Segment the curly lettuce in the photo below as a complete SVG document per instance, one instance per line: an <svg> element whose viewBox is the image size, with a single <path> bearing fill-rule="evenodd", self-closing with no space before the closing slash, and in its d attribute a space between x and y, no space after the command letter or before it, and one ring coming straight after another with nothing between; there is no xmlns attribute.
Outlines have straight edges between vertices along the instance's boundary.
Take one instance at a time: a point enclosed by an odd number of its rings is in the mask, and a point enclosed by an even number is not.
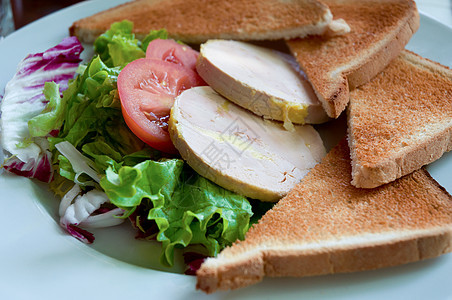
<svg viewBox="0 0 452 300"><path fill-rule="evenodd" d="M142 41L138 40L132 32L133 28L133 23L125 19L124 21L113 23L109 30L108 30L97 38L94 44L95 51L105 63L108 67L119 66L123 67L128 63L139 58L145 57L146 50L150 41L160 38L163 39L168 39L168 34L165 29L151 31Z"/></svg>
<svg viewBox="0 0 452 300"><path fill-rule="evenodd" d="M251 205L246 198L224 189L197 174L185 166L183 161L178 158L158 161L147 160L134 166L124 166L115 171L113 167L107 168L106 175L101 180L100 184L113 204L131 213L141 205L147 208L144 212L146 221L151 221L157 225L157 231L148 234L155 235L156 240L162 242L163 251L160 262L165 265L172 265L174 260L174 248L179 247L183 248L192 245L204 245L208 256L215 256L226 246L231 244L238 239L243 239L248 228L250 219L252 215ZM136 221L145 233L146 229L140 222L141 213Z"/></svg>
<svg viewBox="0 0 452 300"><path fill-rule="evenodd" d="M224 189L197 174L180 159L162 158L162 153L146 145L131 132L123 119L116 83L120 70L129 62L145 56L147 45L155 38L167 38L166 30L152 31L142 40L137 40L132 32L133 24L127 20L115 24L94 42L95 55L86 65L79 65L77 77L67 85L47 82L41 86L42 103L46 103L35 113L26 117L27 132L32 139L42 141L47 150L46 167L54 167L56 171L51 187L62 199L60 207L60 224L73 236L89 244L95 237L84 228L115 225L128 217L139 230L141 237L162 242L161 262L165 265L172 265L174 261L174 248L190 248L209 256L215 256L225 247L239 239L243 239L251 223L257 219L248 200L244 197ZM29 141L23 138L19 143L25 148Z"/></svg>

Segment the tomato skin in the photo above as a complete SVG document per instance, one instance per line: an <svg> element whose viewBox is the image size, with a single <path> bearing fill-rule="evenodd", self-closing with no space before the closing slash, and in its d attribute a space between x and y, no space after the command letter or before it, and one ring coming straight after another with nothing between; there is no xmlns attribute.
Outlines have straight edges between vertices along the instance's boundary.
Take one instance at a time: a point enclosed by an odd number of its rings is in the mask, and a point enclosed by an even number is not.
<svg viewBox="0 0 452 300"><path fill-rule="evenodd" d="M192 70L176 64L156 59L143 58L131 62L123 68L118 77L117 83L123 116L126 123L133 133L143 141L155 149L175 155L177 151L170 139L166 122L169 117L170 111L175 99L183 90L203 84L199 79L199 76Z"/></svg>
<svg viewBox="0 0 452 300"><path fill-rule="evenodd" d="M190 69L195 70L196 68L196 64L199 52L186 45L180 44L173 40L169 39L155 39L149 43L146 52L146 58L154 58L159 59L181 65Z"/></svg>

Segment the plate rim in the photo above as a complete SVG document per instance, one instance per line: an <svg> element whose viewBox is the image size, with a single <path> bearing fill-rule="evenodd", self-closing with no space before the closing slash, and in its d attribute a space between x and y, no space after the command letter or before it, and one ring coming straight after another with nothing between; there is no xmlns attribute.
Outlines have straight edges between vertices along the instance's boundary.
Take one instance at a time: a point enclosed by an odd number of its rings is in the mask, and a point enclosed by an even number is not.
<svg viewBox="0 0 452 300"><path fill-rule="evenodd" d="M53 249L49 254L72 253L71 257L76 262L86 265L91 263L93 265L77 272L92 270L97 267L106 270L115 276L131 275L132 274L143 275L148 279L128 283L127 287L140 284L147 285L153 288L159 288L162 279L169 281L160 287L168 290L158 294L165 297L171 296L176 298L194 296L209 299L216 298L243 297L250 299L267 296L274 283L291 288L297 285L298 279L264 279L264 282L244 289L230 292L221 292L208 296L194 290L195 278L182 275L140 268L103 255L96 250L86 247L71 237L64 235L55 228L54 220L51 216L40 224L24 224L18 227L23 231L21 237L26 237L26 230L31 230L32 233L51 233L57 235L51 239L61 243L57 249ZM0 42L0 50L19 37L36 27L46 23L75 9L84 9L98 5L105 7L107 1L87 1L78 3L33 22L12 33ZM382 270L368 271L364 274L348 274L326 275L320 279L316 278L303 279L302 285L309 283L316 285L323 282L339 280L345 282L350 278L367 277L377 274L382 274L377 276L384 282L389 282L384 277L399 270L415 270L419 267L411 265L399 266ZM16 281L19 277L11 276L6 280L0 283L0 294L18 296L39 295L43 296L47 293L51 298L58 296L65 286L61 290L49 291L37 286L43 282L39 279L35 283L31 282L31 294L19 290L20 283ZM35 204L26 208L22 205L13 205L36 215L44 213L36 202L31 191L27 190L18 193ZM41 274L45 277L52 278L59 275L54 262L46 261L39 267L48 267L50 271L41 270L30 273L37 275ZM426 272L432 269L427 267L437 265L442 261L447 261L452 266L452 254L448 254L428 262L419 262L423 266L427 266ZM104 293L95 290L95 285L87 285L92 290L88 292L80 291L72 296L83 296L88 299L97 296L106 297ZM22 253L26 249L18 249L23 245L18 237L9 237L8 242L18 253ZM438 26L444 27L452 33L452 28L432 17L420 11L421 18L426 18ZM15 178L13 183L19 186L33 186L33 181L23 178ZM39 249L34 258L48 258L48 254ZM326 293L312 291L310 294L322 299ZM6 178L11 176L0 173L0 188ZM5 81L0 81L0 94L3 94ZM59 279L61 284L71 284L70 280ZM35 237L30 241L39 244L41 239ZM150 279L155 280L156 275L158 283L146 283ZM112 294L112 298L119 298L116 290L111 290L117 294ZM279 293L274 296L280 298L284 293ZM4 254L12 254L13 252L0 251ZM126 1L114 1L109 4L117 3ZM364 281L364 286L366 287L370 284ZM386 293L378 293L378 298ZM341 291L347 291L347 289L337 288ZM446 296L452 296L451 290ZM142 295L142 290L135 294ZM25 268L27 264L19 264ZM32 279L28 274L25 278ZM32 263L27 258L26 263ZM125 291L128 296L132 294ZM112 275L107 277L112 280ZM0 199L6 199L3 195ZM106 284L106 280L100 282ZM289 292L285 295L293 295ZM373 296L367 297L373 300ZM264 292L259 292L260 288Z"/></svg>

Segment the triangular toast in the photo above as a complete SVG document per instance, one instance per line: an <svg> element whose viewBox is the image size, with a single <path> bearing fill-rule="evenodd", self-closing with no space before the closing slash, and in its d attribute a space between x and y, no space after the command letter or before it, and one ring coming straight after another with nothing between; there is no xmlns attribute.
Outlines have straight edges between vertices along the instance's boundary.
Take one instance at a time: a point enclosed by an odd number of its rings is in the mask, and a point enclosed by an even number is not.
<svg viewBox="0 0 452 300"><path fill-rule="evenodd" d="M93 42L95 38L109 28L112 23L128 19L134 23L134 31L139 39L148 34L151 29L158 30L164 28L168 31L170 37L188 43L200 43L212 38L223 39L252 40L268 40L301 37L311 34L320 34L324 32L332 19L331 13L326 5L316 0L288 0L284 1L274 0L199 0L195 1L179 0L140 0L129 2L75 22L70 29L70 34L77 36L82 42Z"/></svg>
<svg viewBox="0 0 452 300"><path fill-rule="evenodd" d="M365 0L325 0L324 2L329 6L334 17L344 19L350 27L350 33L338 36L315 36L287 41L287 44L306 74L325 110L330 117L337 118L346 107L349 101L349 90L361 85L367 82L387 66L390 61L396 57L405 46L419 26L419 17L415 3L411 0L389 0L385 1Z"/></svg>
<svg viewBox="0 0 452 300"><path fill-rule="evenodd" d="M348 121L348 136L352 162L352 184L358 187L369 188L375 187L394 180L438 159L443 153L452 150L452 70L437 63L421 57L411 52L404 50L385 70L368 83L356 89L350 93L350 104L347 111Z"/></svg>
<svg viewBox="0 0 452 300"><path fill-rule="evenodd" d="M264 276L305 276L366 270L402 264L433 257L452 251L452 198L423 168L396 181L376 189L357 189L350 184L351 171L349 151L344 139L284 198L262 217L260 221L249 230L244 241L239 242L225 249L215 258L208 258L197 272L197 288L209 293L217 290L234 289L261 281Z"/></svg>

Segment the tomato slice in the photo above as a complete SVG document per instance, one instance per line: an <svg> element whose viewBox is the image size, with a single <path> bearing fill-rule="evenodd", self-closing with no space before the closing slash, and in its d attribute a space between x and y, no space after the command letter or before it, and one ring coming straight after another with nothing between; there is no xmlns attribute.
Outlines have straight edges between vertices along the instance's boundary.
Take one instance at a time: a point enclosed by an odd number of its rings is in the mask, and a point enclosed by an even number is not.
<svg viewBox="0 0 452 300"><path fill-rule="evenodd" d="M169 39L155 39L149 43L146 53L146 58L154 58L166 61L180 65L191 69L196 71L196 64L199 52L186 45L180 44L173 40Z"/></svg>
<svg viewBox="0 0 452 300"><path fill-rule="evenodd" d="M167 127L171 108L175 99L180 93L186 89L203 84L202 80L200 81L198 74L192 70L176 64L156 59L152 59L142 58L127 64L119 74L117 84L123 115L127 125L140 139L152 147L164 152L175 154L177 151L170 139Z"/></svg>

